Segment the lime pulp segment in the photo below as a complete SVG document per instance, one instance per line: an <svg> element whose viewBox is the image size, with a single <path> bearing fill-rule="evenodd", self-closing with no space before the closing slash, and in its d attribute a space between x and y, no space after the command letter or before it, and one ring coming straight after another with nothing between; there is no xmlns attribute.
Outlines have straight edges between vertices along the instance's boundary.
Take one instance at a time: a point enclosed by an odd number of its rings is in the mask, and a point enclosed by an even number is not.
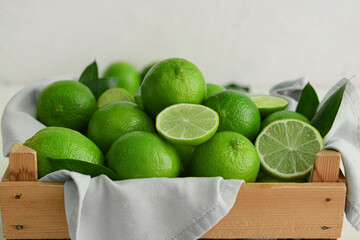
<svg viewBox="0 0 360 240"><path fill-rule="evenodd" d="M98 106L99 108L113 102L122 101L134 102L134 100L130 93L128 93L125 89L121 88L111 88L106 91L99 97L98 102Z"/></svg>
<svg viewBox="0 0 360 240"><path fill-rule="evenodd" d="M316 155L324 145L322 137L314 127L304 122L293 119L275 121L268 125L258 136L255 143L261 162L263 169L271 175L280 179L300 179L308 175L313 167Z"/></svg>
<svg viewBox="0 0 360 240"><path fill-rule="evenodd" d="M203 105L191 104L175 104L165 109L159 113L156 119L156 127L159 133L170 142L177 144L190 145L198 145L208 140L216 133L219 123L219 116L215 111Z"/></svg>

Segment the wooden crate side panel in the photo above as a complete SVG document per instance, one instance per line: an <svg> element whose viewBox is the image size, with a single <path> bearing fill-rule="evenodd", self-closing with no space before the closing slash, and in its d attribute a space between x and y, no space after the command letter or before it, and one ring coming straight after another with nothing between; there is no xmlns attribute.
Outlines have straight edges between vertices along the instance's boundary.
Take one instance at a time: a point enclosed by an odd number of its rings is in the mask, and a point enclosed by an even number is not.
<svg viewBox="0 0 360 240"><path fill-rule="evenodd" d="M271 183L249 183L243 185L240 190L235 204L230 213L208 232L201 237L211 239L225 238L225 239L248 238L337 238L341 236L344 212L345 196L345 183L295 183L291 184Z"/></svg>
<svg viewBox="0 0 360 240"><path fill-rule="evenodd" d="M311 238L336 238L340 237L342 226L343 213L345 198L345 183L285 183L244 183L240 190L235 205L228 215L219 222L216 226L203 236L203 238L223 239L248 238ZM69 238L64 205L64 191L62 183L24 182L1 182L0 187L0 202L2 210L4 231L5 238L12 239L28 238L33 239L60 239ZM20 199L15 197L21 194ZM16 229L22 225L22 229Z"/></svg>
<svg viewBox="0 0 360 240"><path fill-rule="evenodd" d="M69 238L67 222L65 217L64 196L64 190L63 183L24 182L13 182L9 181L0 183L0 203L4 236L7 239L64 239Z"/></svg>

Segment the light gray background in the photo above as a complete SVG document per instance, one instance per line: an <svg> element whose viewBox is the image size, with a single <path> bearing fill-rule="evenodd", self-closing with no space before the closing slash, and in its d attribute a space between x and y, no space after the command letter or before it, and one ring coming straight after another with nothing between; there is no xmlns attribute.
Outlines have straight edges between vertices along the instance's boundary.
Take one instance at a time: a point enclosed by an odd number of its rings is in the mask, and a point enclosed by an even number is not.
<svg viewBox="0 0 360 240"><path fill-rule="evenodd" d="M60 0L0 0L0 112L12 95L22 87L45 77L67 73L79 74L87 64L96 58L102 71L111 61L124 60L132 62L139 70L146 64L154 60L177 56L191 60L202 70L207 82L225 84L234 81L245 84L251 85L253 89L263 91L278 82L306 75L318 91L324 92L342 77L350 77L360 73L360 0L316 0L310 1L288 0L225 0L176 0L172 1L160 0L149 1L141 0ZM342 239L360 239L360 233L355 231L345 220ZM5 169L8 160L0 156L0 176ZM359 78L354 78L353 83L360 88ZM0 240L2 235L0 227Z"/></svg>
<svg viewBox="0 0 360 240"><path fill-rule="evenodd" d="M161 0L148 1L142 0L60 0L0 0L0 82L14 84L23 82L29 83L45 76L67 73L80 73L86 65L96 58L102 70L114 60L128 60L140 69L146 64L154 60L176 56L188 59L196 63L204 74L208 82L223 84L234 80L251 85L255 88L266 88L277 82L307 75L316 87L326 88L344 76L350 77L360 72L360 0L317 0L309 1L287 0L225 0L175 0L171 1Z"/></svg>

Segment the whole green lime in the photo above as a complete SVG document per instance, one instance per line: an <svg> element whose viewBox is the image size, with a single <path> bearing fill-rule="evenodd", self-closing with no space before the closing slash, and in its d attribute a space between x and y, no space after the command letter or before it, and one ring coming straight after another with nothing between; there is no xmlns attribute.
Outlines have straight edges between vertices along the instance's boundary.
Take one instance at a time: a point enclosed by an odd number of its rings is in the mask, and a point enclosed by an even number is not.
<svg viewBox="0 0 360 240"><path fill-rule="evenodd" d="M139 89L141 81L140 79L140 75L136 68L132 65L126 62L116 62L112 64L105 70L104 75L104 77L114 77L118 78L118 87L126 89L130 94L133 94Z"/></svg>
<svg viewBox="0 0 360 240"><path fill-rule="evenodd" d="M206 100L205 105L211 108L216 111L219 115L219 119L220 121L218 131L232 131L237 132L252 140L256 137L260 127L261 119L259 111L257 107L253 101L249 97L242 93L238 91L232 90L226 90L214 94Z"/></svg>
<svg viewBox="0 0 360 240"><path fill-rule="evenodd" d="M106 157L108 167L114 171L121 179L145 178L160 177L175 177L179 176L180 168L181 163L176 151L170 144L166 142L157 134L147 132L137 131L138 132L127 133L116 140L111 147Z"/></svg>
<svg viewBox="0 0 360 240"><path fill-rule="evenodd" d="M303 122L310 123L309 119L307 118L303 115L299 113L291 111L285 110L281 110L283 111L278 111L273 113L269 115L262 121L261 126L261 130L271 123L278 120L291 119L295 119L303 121Z"/></svg>
<svg viewBox="0 0 360 240"><path fill-rule="evenodd" d="M159 62L153 62L145 66L141 73L141 81L143 81L143 79L144 79L146 75L153 66Z"/></svg>
<svg viewBox="0 0 360 240"><path fill-rule="evenodd" d="M260 166L260 160L255 147L248 139L239 133L228 131L215 133L215 136L208 141L198 146L193 154L193 158L191 162L191 172L193 176L200 177L213 177L220 176L226 179L242 179L248 182L254 182L256 181Z"/></svg>
<svg viewBox="0 0 360 240"><path fill-rule="evenodd" d="M89 123L88 130L88 137L97 144L101 150L105 153L107 152L114 141L121 136L126 133L136 131L141 131L156 132L152 119L139 107L136 104L128 102L115 102L104 106L96 111L91 118Z"/></svg>
<svg viewBox="0 0 360 240"><path fill-rule="evenodd" d="M215 84L208 83L207 85L206 83L207 88L207 92L206 99L207 99L214 94L221 91L225 90L225 88L219 85Z"/></svg>
<svg viewBox="0 0 360 240"><path fill-rule="evenodd" d="M204 102L206 95L206 86L204 78L199 69L192 63L184 59L178 58L173 58L165 60L152 67L145 77L141 87L141 97L144 108L154 119L158 113L168 106L179 103L188 103L201 104Z"/></svg>
<svg viewBox="0 0 360 240"><path fill-rule="evenodd" d="M59 127L48 127L39 131L32 137L23 144L35 150L37 154L37 158L38 174L40 178L53 171L50 164L48 162L47 158L62 159L69 159L80 160L91 163L103 165L104 161L104 158L102 153L98 147L88 138L76 131L67 128Z"/></svg>
<svg viewBox="0 0 360 240"><path fill-rule="evenodd" d="M96 100L90 89L80 82L69 80L65 80L61 81L58 81L51 84L42 90L37 101L37 116L38 120L47 126L54 126L65 127L80 131L85 130L91 116L97 108Z"/></svg>
<svg viewBox="0 0 360 240"><path fill-rule="evenodd" d="M181 175L184 176L190 176L190 165L192 157L193 154L196 148L196 146L187 145L183 145L173 144L173 145L177 152L180 158L182 165L182 170Z"/></svg>

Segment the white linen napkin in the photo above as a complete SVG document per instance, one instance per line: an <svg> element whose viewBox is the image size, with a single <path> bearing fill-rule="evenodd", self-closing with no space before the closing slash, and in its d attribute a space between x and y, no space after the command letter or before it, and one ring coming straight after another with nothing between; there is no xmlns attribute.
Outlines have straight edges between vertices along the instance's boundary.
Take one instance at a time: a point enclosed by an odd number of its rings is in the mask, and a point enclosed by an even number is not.
<svg viewBox="0 0 360 240"><path fill-rule="evenodd" d="M231 209L236 199L237 193L243 181L235 180L225 180L219 177L215 178L176 178L170 179L164 178L137 179L117 181L113 181L104 175L93 178L78 173L61 170L44 176L40 181L65 181L65 204L70 236L72 240L93 239L111 240L116 239L181 239L185 240L196 239L203 235L225 216Z"/></svg>
<svg viewBox="0 0 360 240"><path fill-rule="evenodd" d="M347 189L345 211L347 220L360 232L360 95L356 88L350 81L347 85L345 91L340 107L333 125L330 130L324 138L325 148L323 149L334 149L341 153L343 163L345 171ZM308 81L305 77L297 80L282 83L273 87L270 92L274 94L290 97L292 100L292 104L287 108L291 110L295 110L300 97L301 91ZM323 105L326 101L347 79L343 79L330 89L320 103L318 109Z"/></svg>
<svg viewBox="0 0 360 240"><path fill-rule="evenodd" d="M119 181L112 181L104 175L94 178L77 173L63 170L49 174L39 181L46 181L65 182L65 206L70 235L72 240L153 239L182 239L186 240L197 239L219 222L231 209L235 201L240 187L243 181L237 180L225 180L221 178L184 178L172 179L164 178L142 179ZM36 120L36 104L38 96L43 88L54 81L63 80L76 80L76 76L70 75L65 75L44 80L23 89L10 100L5 109L2 119L3 154L7 156L14 142L24 143L28 139L45 126Z"/></svg>

